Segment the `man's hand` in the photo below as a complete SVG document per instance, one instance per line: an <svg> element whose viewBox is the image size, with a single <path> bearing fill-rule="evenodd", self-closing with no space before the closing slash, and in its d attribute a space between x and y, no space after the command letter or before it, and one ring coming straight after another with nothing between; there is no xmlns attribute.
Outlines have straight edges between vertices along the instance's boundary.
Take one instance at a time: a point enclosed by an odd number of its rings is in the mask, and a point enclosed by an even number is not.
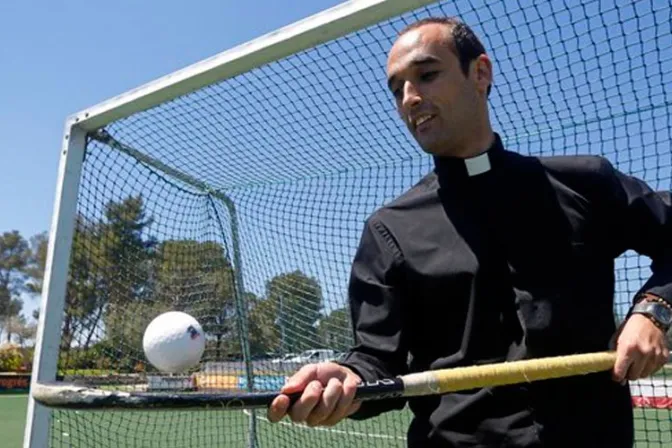
<svg viewBox="0 0 672 448"><path fill-rule="evenodd" d="M633 380L649 376L661 368L667 361L670 353L664 332L645 316L638 314L633 314L626 321L621 330L616 343L616 360L613 372L613 379L623 384L626 380Z"/></svg>
<svg viewBox="0 0 672 448"><path fill-rule="evenodd" d="M293 375L281 390L282 394L273 401L268 410L268 419L272 422L278 422L288 413L293 422L304 422L311 426L329 426L334 425L359 409L360 403L354 401L355 392L362 379L348 368L335 363L327 362L318 364L310 364L303 367ZM303 391L301 396L287 412L291 401L286 394Z"/></svg>

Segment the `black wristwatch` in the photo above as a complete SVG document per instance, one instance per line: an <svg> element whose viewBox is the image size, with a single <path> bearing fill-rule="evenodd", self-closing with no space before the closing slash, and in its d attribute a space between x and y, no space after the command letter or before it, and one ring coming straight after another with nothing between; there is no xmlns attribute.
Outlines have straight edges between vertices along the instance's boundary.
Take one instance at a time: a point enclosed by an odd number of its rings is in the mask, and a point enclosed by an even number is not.
<svg viewBox="0 0 672 448"><path fill-rule="evenodd" d="M634 305L631 311L632 314L643 314L651 320L666 333L672 325L672 308L665 304L655 301L650 301L645 299L640 301Z"/></svg>

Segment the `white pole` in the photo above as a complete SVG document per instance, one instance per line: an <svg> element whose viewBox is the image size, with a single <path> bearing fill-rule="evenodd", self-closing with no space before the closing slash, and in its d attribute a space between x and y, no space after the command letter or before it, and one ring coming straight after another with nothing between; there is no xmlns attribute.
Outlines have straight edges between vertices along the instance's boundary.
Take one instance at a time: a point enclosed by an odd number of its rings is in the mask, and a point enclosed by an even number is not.
<svg viewBox="0 0 672 448"><path fill-rule="evenodd" d="M69 266L71 248L73 237L79 184L86 143L86 134L75 122L69 120L66 124L65 128L49 241L47 260L37 333L31 382L50 382L56 379L62 323L65 305L65 297ZM49 446L48 441L50 422L50 410L37 404L30 396L28 406L27 418L24 436L24 448L44 448Z"/></svg>

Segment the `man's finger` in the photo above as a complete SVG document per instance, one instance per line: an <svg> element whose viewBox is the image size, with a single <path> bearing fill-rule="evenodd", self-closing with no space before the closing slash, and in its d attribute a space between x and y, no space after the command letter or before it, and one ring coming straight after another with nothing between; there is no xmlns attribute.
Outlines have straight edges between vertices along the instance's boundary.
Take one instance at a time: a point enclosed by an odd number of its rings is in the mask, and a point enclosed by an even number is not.
<svg viewBox="0 0 672 448"><path fill-rule="evenodd" d="M317 367L313 364L309 364L304 366L295 373L281 389L281 393L286 394L302 391L312 381L317 380Z"/></svg>
<svg viewBox="0 0 672 448"><path fill-rule="evenodd" d="M636 378L631 378L632 380L649 377L651 375L657 370L658 366L656 359L652 357L652 358L648 359L647 363Z"/></svg>
<svg viewBox="0 0 672 448"><path fill-rule="evenodd" d="M290 402L289 398L285 395L280 395L275 398L269 407L267 413L267 417L270 422L274 423L280 421L286 414L289 408Z"/></svg>
<svg viewBox="0 0 672 448"><path fill-rule="evenodd" d="M614 366L612 375L614 380L620 383L624 382L628 374L628 372L633 362L632 356L630 351L622 349L617 351L617 358Z"/></svg>
<svg viewBox="0 0 672 448"><path fill-rule="evenodd" d="M313 410L321 398L323 387L319 381L311 381L305 388L301 396L290 409L289 414L292 420L296 423L305 422L308 416Z"/></svg>
<svg viewBox="0 0 672 448"><path fill-rule="evenodd" d="M659 361L656 370L657 371L665 366L670 360L670 351L666 345L665 343L661 349L660 353L659 354Z"/></svg>
<svg viewBox="0 0 672 448"><path fill-rule="evenodd" d="M652 355L648 357L648 361L646 366L641 373L640 378L645 377L651 376L666 364L669 357L669 351L665 347L661 347L656 349Z"/></svg>
<svg viewBox="0 0 672 448"><path fill-rule="evenodd" d="M344 381L342 390L342 394L331 415L322 422L323 425L328 426L333 426L356 410L359 406L359 403L354 410L353 407L353 400L357 389L358 383L356 377L349 376Z"/></svg>
<svg viewBox="0 0 672 448"><path fill-rule="evenodd" d="M321 396L321 398L311 414L307 418L306 423L310 426L314 426L319 424L331 415L340 399L343 393L343 387L341 381L336 378L331 378Z"/></svg>
<svg viewBox="0 0 672 448"><path fill-rule="evenodd" d="M626 378L632 381L640 378L645 375L643 374L647 368L650 361L650 357L640 357L631 363L626 374Z"/></svg>
<svg viewBox="0 0 672 448"><path fill-rule="evenodd" d="M291 404L289 397L286 394L303 391L310 382L314 380L317 374L317 369L312 365L306 365L296 372L281 389L282 394L275 398L267 410L267 417L270 422L274 423L279 421L287 414Z"/></svg>

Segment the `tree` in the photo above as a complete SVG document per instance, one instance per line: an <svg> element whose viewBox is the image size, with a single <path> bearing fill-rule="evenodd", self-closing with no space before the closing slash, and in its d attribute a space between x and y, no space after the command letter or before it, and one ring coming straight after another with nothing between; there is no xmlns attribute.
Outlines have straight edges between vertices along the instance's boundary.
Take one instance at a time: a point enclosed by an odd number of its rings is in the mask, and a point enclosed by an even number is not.
<svg viewBox="0 0 672 448"><path fill-rule="evenodd" d="M66 295L66 311L63 323L61 349L62 362L69 364L72 346L78 346L71 356L86 356L88 348L94 343L101 342L96 349L108 348L110 356L118 356L120 365L133 367L142 350L141 339L137 342L138 328L130 317L149 315L146 306L151 305L152 285L152 267L156 243L155 239L146 237L146 229L153 221L146 213L142 196L130 196L118 202L112 201L106 205L103 220L93 220L82 215L77 215L69 272L68 287Z"/></svg>
<svg viewBox="0 0 672 448"><path fill-rule="evenodd" d="M157 243L156 239L146 236L146 230L153 222L153 218L146 214L143 197L139 195L128 197L119 202L109 202L105 209L105 220L96 225L100 245L93 252L97 258L92 280L96 288L93 293L95 297L95 309L89 334L85 343L86 347L91 341L91 334L98 328L101 316L105 327L105 338L119 369L129 370L134 368L138 360L142 358L142 333L139 329L148 318L164 307L152 301L154 291L153 270Z"/></svg>
<svg viewBox="0 0 672 448"><path fill-rule="evenodd" d="M5 302L2 297L5 293L3 290L0 294L0 302L4 302L0 307L0 314L2 316L2 325L0 328L0 333L3 329L6 334L6 341L11 343L12 336L14 333L15 327L13 324L20 315L23 305L23 301L19 298L11 298Z"/></svg>
<svg viewBox="0 0 672 448"><path fill-rule="evenodd" d="M105 212L106 222L101 225L100 237L104 244L103 248L104 254L102 266L110 302L120 306L131 301L141 300L152 295L151 286L149 281L154 252L157 242L154 238L144 238L145 229L152 224L153 219L147 216L144 207L142 196L127 197L121 202L110 202L107 206Z"/></svg>
<svg viewBox="0 0 672 448"><path fill-rule="evenodd" d="M339 351L345 351L351 346L353 337L350 322L349 311L345 308L341 308L334 310L321 320L318 326L318 332L320 339L326 347Z"/></svg>
<svg viewBox="0 0 672 448"><path fill-rule="evenodd" d="M26 287L28 291L33 294L41 294L43 289L43 285L48 249L48 234L45 232L32 236L30 242L30 255L27 263L23 270L27 277Z"/></svg>
<svg viewBox="0 0 672 448"><path fill-rule="evenodd" d="M317 338L316 326L322 306L322 295L321 288L316 280L307 276L297 269L296 271L276 276L267 283L266 292L267 300L271 302L267 307L272 310L280 340L279 349L284 353L301 351L315 347Z"/></svg>
<svg viewBox="0 0 672 448"><path fill-rule="evenodd" d="M32 323L28 323L24 315L13 316L9 321L9 325L11 328L12 333L16 336L16 341L20 347L24 348L29 340L33 340L35 337L37 328L36 324Z"/></svg>
<svg viewBox="0 0 672 448"><path fill-rule="evenodd" d="M0 322L2 322L7 335L7 342L11 340L12 331L10 323L11 319L19 315L23 306L23 302L20 298L20 294L25 290L24 282L25 276L23 272L30 258L30 250L28 244L18 231L15 230L10 232L4 232L0 237Z"/></svg>
<svg viewBox="0 0 672 448"><path fill-rule="evenodd" d="M207 351L214 350L214 359L222 359L223 353L240 353L240 344L236 336L234 271L221 244L212 241L202 242L191 240L170 240L161 243L158 248L155 275L155 300L165 303L168 308L179 310L192 314L199 320L207 337L214 340L214 344L209 344ZM206 358L211 353L205 353Z"/></svg>
<svg viewBox="0 0 672 448"><path fill-rule="evenodd" d="M248 313L249 319L248 333L249 337L251 354L255 355L269 353L273 353L281 351L281 341L280 334L277 324L276 305L273 301L263 299L255 298L248 301L250 312Z"/></svg>
<svg viewBox="0 0 672 448"><path fill-rule="evenodd" d="M105 265L104 256L104 243L100 237L100 224L88 220L79 214L76 218L75 229L72 246L72 252L69 269L69 277L65 301L65 311L61 340L61 353L67 355L73 340L79 332L88 330L88 334L85 340L84 346L88 347L104 308L108 294L104 284L103 266Z"/></svg>

